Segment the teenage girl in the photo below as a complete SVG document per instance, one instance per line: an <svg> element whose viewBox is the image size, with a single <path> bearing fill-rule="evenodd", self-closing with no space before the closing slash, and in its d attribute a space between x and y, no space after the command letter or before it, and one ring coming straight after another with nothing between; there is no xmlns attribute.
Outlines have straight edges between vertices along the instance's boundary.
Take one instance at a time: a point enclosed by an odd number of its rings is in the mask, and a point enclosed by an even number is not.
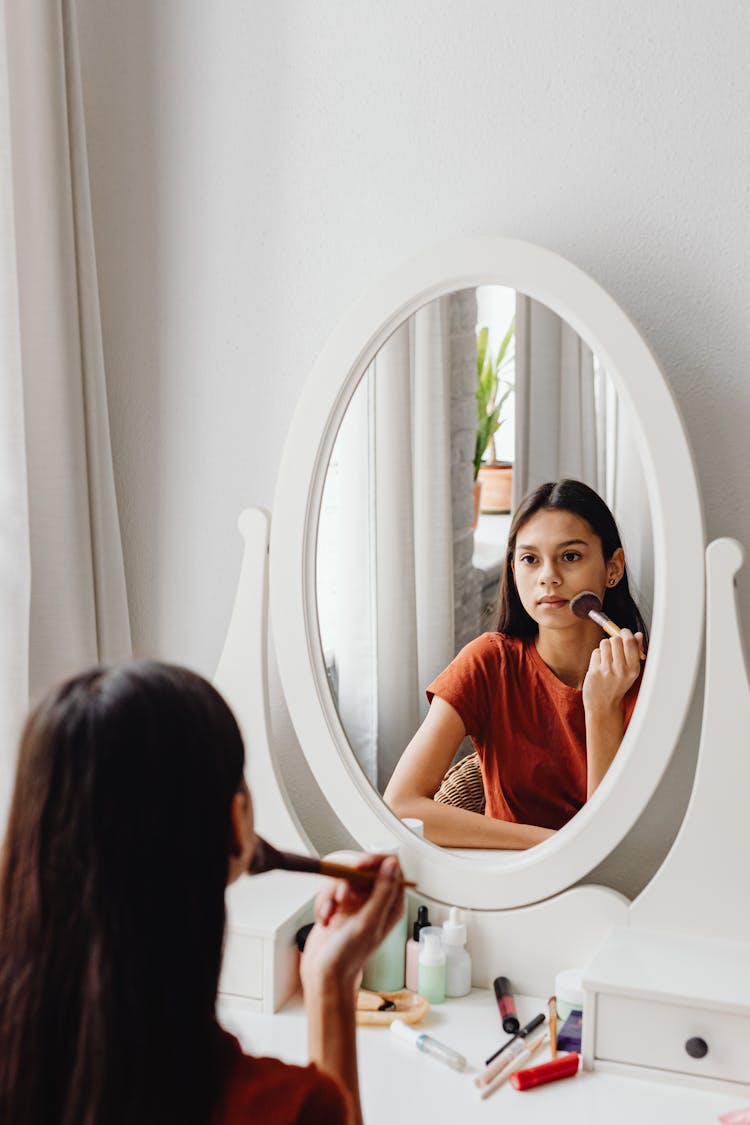
<svg viewBox="0 0 750 1125"><path fill-rule="evenodd" d="M243 1054L237 1041L219 1028L215 1011L223 938L225 885L248 870L255 847L252 802L243 778L244 752L240 731L226 703L204 679L183 669L153 662L132 662L109 669L96 667L51 692L29 717L23 734L0 874L0 1121L5 1125L357 1125L361 1122L354 1025L355 990L363 963L403 911L399 866L394 857L362 859L379 874L370 894L355 892L346 882L327 882L316 903L316 923L308 938L301 966L312 1066L301 1067Z"/></svg>
<svg viewBox="0 0 750 1125"><path fill-rule="evenodd" d="M427 689L430 711L401 758L385 792L385 800L398 815L423 819L427 838L447 846L523 849L542 841L567 822L596 790L616 755L636 701L642 664L638 650L645 644L646 626L629 590L624 554L615 520L604 501L586 485L573 479L543 484L521 502L512 520L501 583L497 629L469 643ZM486 800L485 816L432 799L464 736L470 735L480 759ZM586 589L599 595L606 614L622 628L622 637L609 638L593 620L577 618L568 607L572 598Z"/></svg>

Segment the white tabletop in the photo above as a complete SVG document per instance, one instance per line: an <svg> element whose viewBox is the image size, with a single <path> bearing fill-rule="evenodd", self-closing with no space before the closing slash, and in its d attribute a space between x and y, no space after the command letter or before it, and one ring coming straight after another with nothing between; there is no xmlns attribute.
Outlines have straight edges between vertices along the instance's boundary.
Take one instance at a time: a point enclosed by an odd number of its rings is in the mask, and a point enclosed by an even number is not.
<svg viewBox="0 0 750 1125"><path fill-rule="evenodd" d="M466 1056L473 1070L459 1074L396 1038L387 1028L363 1027L357 1031L361 1091L366 1125L412 1125L418 1121L446 1125L507 1120L516 1125L669 1125L714 1125L719 1115L748 1105L748 1096L729 1096L664 1082L649 1082L597 1072L581 1072L577 1076L521 1093L506 1084L482 1102L472 1079L486 1058L505 1041L493 993L474 989L469 996L434 1006L418 1027ZM301 998L297 994L276 1016L263 1016L244 1009L241 1001L222 997L218 1012L223 1025L237 1036L247 1052L258 1055L274 1055L294 1064L307 1062L305 1021ZM524 1023L547 1006L542 1001L520 996L517 1001L519 1015ZM533 1060L534 1065L550 1057L544 1047Z"/></svg>

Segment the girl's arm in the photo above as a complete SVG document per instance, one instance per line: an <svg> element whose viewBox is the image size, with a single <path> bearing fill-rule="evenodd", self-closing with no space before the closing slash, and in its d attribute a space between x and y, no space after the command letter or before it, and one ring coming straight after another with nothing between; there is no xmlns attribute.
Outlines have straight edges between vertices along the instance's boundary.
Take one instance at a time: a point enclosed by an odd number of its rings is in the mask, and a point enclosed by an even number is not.
<svg viewBox="0 0 750 1125"><path fill-rule="evenodd" d="M328 880L316 899L315 924L307 939L300 967L308 1026L309 1057L320 1069L333 1076L346 1093L348 1101L347 1125L363 1125L358 1082L355 1023L355 996L364 963L403 913L404 902L400 868L396 857L366 857L359 866L378 869L378 878L369 891L359 891L348 882Z"/></svg>
<svg viewBox="0 0 750 1125"><path fill-rule="evenodd" d="M620 746L624 731L622 699L638 677L640 670L640 649L643 638L641 633L632 634L631 630L623 629L621 635L606 639L593 651L582 688L586 727L587 767L587 799L591 797L607 772Z"/></svg>
<svg viewBox="0 0 750 1125"><path fill-rule="evenodd" d="M432 843L450 847L524 849L541 842L553 833L549 829L497 820L457 807L437 802L433 798L466 732L464 724L454 707L436 695L425 719L398 762L384 795L385 801L399 817L416 817L424 821L425 835Z"/></svg>

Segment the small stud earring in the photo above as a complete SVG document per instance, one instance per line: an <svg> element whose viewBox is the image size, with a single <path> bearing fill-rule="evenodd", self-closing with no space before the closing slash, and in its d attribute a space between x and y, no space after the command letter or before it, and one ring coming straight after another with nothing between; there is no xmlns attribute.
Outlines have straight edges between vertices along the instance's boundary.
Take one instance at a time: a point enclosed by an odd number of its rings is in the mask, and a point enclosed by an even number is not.
<svg viewBox="0 0 750 1125"><path fill-rule="evenodd" d="M616 584L616 580L614 578L610 578L609 582L609 586L613 586Z"/></svg>

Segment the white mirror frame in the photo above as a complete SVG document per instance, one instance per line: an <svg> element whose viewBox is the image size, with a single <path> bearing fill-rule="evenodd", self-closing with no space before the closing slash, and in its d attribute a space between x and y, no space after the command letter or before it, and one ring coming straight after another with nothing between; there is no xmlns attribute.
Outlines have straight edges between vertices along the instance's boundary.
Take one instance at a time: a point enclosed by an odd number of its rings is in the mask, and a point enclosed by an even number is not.
<svg viewBox="0 0 750 1125"><path fill-rule="evenodd" d="M320 787L339 819L364 848L385 836L398 838L404 865L426 896L476 909L508 909L543 900L582 879L618 845L646 807L672 755L692 694L702 645L704 610L704 534L702 509L692 457L676 403L653 355L627 316L598 284L564 258L538 246L501 237L477 236L441 245L402 266L349 311L325 346L305 384L285 444L274 501L270 549L270 600L272 625L280 678L297 736ZM419 840L392 814L361 771L350 748L328 686L319 637L316 602L316 535L325 474L339 425L357 383L379 349L397 326L425 303L456 290L488 284L511 287L548 306L571 325L599 357L638 422L636 439L649 489L655 559L654 604L649 655L638 704L618 756L594 796L564 829L541 845L524 852L478 861ZM305 810L295 810L304 825Z"/></svg>

